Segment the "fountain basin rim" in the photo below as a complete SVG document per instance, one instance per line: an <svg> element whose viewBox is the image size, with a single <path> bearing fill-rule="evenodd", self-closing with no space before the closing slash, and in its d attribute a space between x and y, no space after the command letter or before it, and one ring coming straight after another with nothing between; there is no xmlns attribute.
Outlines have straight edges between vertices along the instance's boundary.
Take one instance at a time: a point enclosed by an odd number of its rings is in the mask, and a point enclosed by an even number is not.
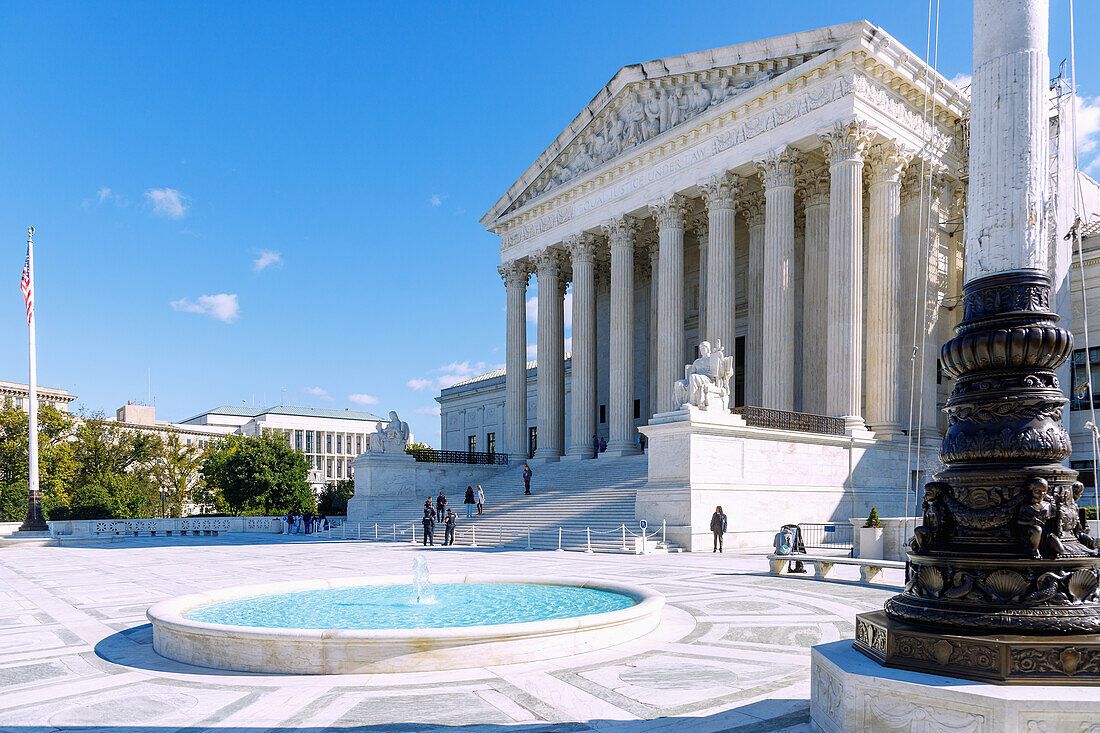
<svg viewBox="0 0 1100 733"><path fill-rule="evenodd" d="M161 601L148 608L146 615L150 622L165 629L220 636L230 632L234 637L261 640L314 640L337 639L374 642L401 641L429 634L436 639L454 642L487 641L502 637L553 635L581 628L611 627L659 613L665 602L662 594L638 586L612 581L597 581L566 577L533 577L526 575L441 574L432 576L432 584L478 583L485 584L516 584L572 587L604 591L626 596L635 601L634 605L624 609L565 618L514 623L453 627L428 627L393 629L326 629L266 627L211 623L185 618L184 613L199 606L253 596L358 586L411 584L411 575L364 576L280 582L228 587L180 596Z"/></svg>

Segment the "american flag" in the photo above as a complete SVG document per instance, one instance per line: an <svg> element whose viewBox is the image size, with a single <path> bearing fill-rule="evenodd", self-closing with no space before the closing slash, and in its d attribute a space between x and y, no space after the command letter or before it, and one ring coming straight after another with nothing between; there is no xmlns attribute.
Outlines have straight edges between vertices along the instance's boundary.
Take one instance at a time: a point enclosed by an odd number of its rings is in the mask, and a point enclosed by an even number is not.
<svg viewBox="0 0 1100 733"><path fill-rule="evenodd" d="M27 310L27 319L28 325L32 324L34 311L34 304L33 285L31 275L31 271L30 248L28 247L27 255L21 279L20 288L24 296Z"/></svg>

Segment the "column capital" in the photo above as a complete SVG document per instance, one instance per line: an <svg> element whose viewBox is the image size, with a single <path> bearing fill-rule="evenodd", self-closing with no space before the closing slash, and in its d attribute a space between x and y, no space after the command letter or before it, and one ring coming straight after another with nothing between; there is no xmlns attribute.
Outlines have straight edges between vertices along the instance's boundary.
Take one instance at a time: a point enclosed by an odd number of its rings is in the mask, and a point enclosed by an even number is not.
<svg viewBox="0 0 1100 733"><path fill-rule="evenodd" d="M905 200L919 198L923 191L929 193L932 199L938 199L943 193L950 180L945 167L933 161L913 159L908 167L902 179L901 198Z"/></svg>
<svg viewBox="0 0 1100 733"><path fill-rule="evenodd" d="M740 200L740 207L749 227L763 226L765 217L765 202L763 190L758 190L749 192L743 195Z"/></svg>
<svg viewBox="0 0 1100 733"><path fill-rule="evenodd" d="M737 200L743 192L743 185L740 178L728 172L713 175L697 184L701 192L703 202L708 212L723 209L732 210L736 207Z"/></svg>
<svg viewBox="0 0 1100 733"><path fill-rule="evenodd" d="M870 142L874 134L874 129L861 120L855 120L835 123L832 129L817 136L823 145L825 156L830 166L845 162L853 162L862 163L864 150Z"/></svg>
<svg viewBox="0 0 1100 733"><path fill-rule="evenodd" d="M830 179L828 166L820 166L815 168L804 169L796 179L796 184L801 191L805 208L829 203L830 189Z"/></svg>
<svg viewBox="0 0 1100 733"><path fill-rule="evenodd" d="M869 177L871 185L886 183L900 183L906 168L914 156L914 152L892 140L874 145L867 149L866 162L869 168Z"/></svg>
<svg viewBox="0 0 1100 733"><path fill-rule="evenodd" d="M588 264L594 264L596 256L596 251L598 242L598 238L592 234L581 232L583 233L574 234L567 236L564 241L565 246L570 255L574 265L579 263Z"/></svg>
<svg viewBox="0 0 1100 733"><path fill-rule="evenodd" d="M784 146L770 152L762 159L755 161L754 166L766 191L774 187L793 187L795 183L795 178L802 169L802 156L792 148Z"/></svg>
<svg viewBox="0 0 1100 733"><path fill-rule="evenodd" d="M679 194L673 194L649 204L649 209L657 224L658 230L673 229L684 229L686 217L690 211L690 207L686 198Z"/></svg>
<svg viewBox="0 0 1100 733"><path fill-rule="evenodd" d="M547 248L539 252L533 256L536 274L540 278L547 276L560 277L562 273L562 258L558 251L551 248Z"/></svg>
<svg viewBox="0 0 1100 733"><path fill-rule="evenodd" d="M633 217L623 215L611 219L602 223L601 226L609 241L610 247L633 246L633 241L639 230L639 222Z"/></svg>
<svg viewBox="0 0 1100 733"><path fill-rule="evenodd" d="M526 261L522 259L518 259L504 263L498 267L498 272L501 276L505 284L506 288L519 287L526 288L529 278L531 272L530 267Z"/></svg>
<svg viewBox="0 0 1100 733"><path fill-rule="evenodd" d="M709 229L709 217L706 211L701 211L690 215L687 222L688 227L700 240L705 247Z"/></svg>

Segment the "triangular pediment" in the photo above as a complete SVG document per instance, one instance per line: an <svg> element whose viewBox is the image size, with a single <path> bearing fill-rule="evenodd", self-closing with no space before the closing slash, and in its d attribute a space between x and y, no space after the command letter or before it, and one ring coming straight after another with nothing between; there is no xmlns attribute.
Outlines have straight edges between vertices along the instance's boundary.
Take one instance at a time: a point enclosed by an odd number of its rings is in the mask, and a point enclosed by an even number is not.
<svg viewBox="0 0 1100 733"><path fill-rule="evenodd" d="M866 21L856 22L653 61L623 67L480 221L490 229L497 219L543 198L558 188L605 165L696 118L728 104L755 88L848 42L881 31Z"/></svg>

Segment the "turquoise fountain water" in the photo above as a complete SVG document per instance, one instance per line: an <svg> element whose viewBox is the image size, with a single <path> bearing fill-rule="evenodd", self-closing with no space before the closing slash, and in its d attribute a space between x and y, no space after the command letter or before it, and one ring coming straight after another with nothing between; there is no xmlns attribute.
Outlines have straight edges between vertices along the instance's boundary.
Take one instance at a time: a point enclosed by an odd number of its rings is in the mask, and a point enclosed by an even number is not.
<svg viewBox="0 0 1100 733"><path fill-rule="evenodd" d="M637 603L632 597L614 592L573 586L518 583L446 583L432 586L426 561L420 554L415 559L412 584L362 585L259 595L201 605L188 610L183 617L192 621L237 626L308 629L405 629L461 627L508 624L577 617L629 608Z"/></svg>

